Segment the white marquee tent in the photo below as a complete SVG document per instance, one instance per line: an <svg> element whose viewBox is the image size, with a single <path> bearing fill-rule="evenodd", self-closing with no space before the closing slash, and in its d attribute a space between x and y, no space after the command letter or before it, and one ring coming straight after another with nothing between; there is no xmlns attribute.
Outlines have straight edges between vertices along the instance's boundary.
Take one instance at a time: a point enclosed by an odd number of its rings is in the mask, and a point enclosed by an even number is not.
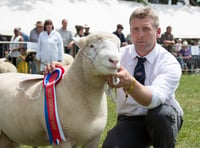
<svg viewBox="0 0 200 148"><path fill-rule="evenodd" d="M61 27L61 21L63 18L67 18L69 22L69 28L74 31L74 27L77 23L81 25L88 24L91 28L91 32L98 31L103 31L112 32L116 29L116 25L119 23L123 24L124 28L124 33L127 35L129 31L129 27L128 20L130 15L132 11L138 7L144 5L137 3L131 2L127 2L115 0L0 0L0 33L5 34L12 35L14 27L21 27L25 33L29 34L30 30L34 27L35 22L38 20L52 19L54 24L55 29ZM166 26L171 25L173 28L172 32L176 38L200 38L200 22L198 19L200 16L200 7L185 6L175 5L170 6L166 5L150 4L159 14L160 20L161 31L165 33Z"/></svg>

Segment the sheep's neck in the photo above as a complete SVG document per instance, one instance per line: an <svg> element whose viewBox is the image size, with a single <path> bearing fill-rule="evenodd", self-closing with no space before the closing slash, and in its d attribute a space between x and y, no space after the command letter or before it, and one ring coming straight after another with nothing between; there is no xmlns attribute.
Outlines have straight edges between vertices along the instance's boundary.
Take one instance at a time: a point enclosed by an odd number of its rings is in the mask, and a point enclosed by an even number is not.
<svg viewBox="0 0 200 148"><path fill-rule="evenodd" d="M83 102L84 106L86 106L87 110L93 114L99 114L98 110L101 111L104 103L105 105L106 99L104 91L104 82L103 78L95 74L92 74L95 72L90 71L91 68L88 69L88 66L90 67L91 65L84 65L85 61L80 57L77 59L76 59L70 68L67 73L64 77L65 85L67 82L68 86L67 89L71 92L73 92L73 99L79 100L79 102Z"/></svg>
<svg viewBox="0 0 200 148"><path fill-rule="evenodd" d="M70 82L73 82L73 86L74 85L78 84L76 85L83 87L81 86L89 87L90 89L94 88L95 89L103 89L104 81L102 76L96 74L93 69L94 69L93 63L91 63L90 59L86 59L81 57L83 56L79 56L74 62L70 68L66 76L70 78ZM87 66L86 64L87 62Z"/></svg>

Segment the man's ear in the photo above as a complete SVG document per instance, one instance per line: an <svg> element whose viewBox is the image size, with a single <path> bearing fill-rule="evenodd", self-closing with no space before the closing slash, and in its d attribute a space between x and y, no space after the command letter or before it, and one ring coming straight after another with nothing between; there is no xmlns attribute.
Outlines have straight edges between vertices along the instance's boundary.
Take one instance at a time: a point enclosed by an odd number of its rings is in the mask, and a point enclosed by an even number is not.
<svg viewBox="0 0 200 148"><path fill-rule="evenodd" d="M161 29L162 28L158 27L157 32L157 38L159 38L161 33Z"/></svg>

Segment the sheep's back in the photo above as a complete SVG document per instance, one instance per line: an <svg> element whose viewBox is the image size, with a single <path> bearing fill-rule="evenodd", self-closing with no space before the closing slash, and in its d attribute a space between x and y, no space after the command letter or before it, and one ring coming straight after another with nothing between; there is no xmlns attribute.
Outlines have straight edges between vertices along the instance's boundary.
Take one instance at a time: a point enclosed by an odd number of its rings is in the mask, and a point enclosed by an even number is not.
<svg viewBox="0 0 200 148"><path fill-rule="evenodd" d="M44 132L45 127L45 124L43 112L43 93L36 99L32 99L22 91L19 87L19 83L23 78L24 77L29 76L28 74L10 73L3 73L5 74L0 74L0 80L1 84L0 91L1 96L0 97L0 116L1 120L0 125L0 130L3 130L12 140L17 141L21 141L21 143L25 143L36 142L39 140L41 143L48 144L48 138L45 131ZM32 86L36 89L38 89L42 84L40 79L39 81ZM35 141L34 142L34 138L31 137L35 137ZM31 89L35 89L33 88L28 88ZM28 140L33 139L30 141Z"/></svg>

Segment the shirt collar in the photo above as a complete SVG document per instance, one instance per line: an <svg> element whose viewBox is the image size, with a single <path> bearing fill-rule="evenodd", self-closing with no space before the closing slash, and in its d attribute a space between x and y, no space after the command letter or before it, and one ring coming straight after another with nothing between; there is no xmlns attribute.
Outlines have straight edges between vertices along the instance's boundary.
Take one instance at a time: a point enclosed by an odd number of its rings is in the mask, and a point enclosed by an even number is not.
<svg viewBox="0 0 200 148"><path fill-rule="evenodd" d="M158 51L159 47L157 47L161 45L156 44L152 51L146 56L147 59L152 65L153 63L157 57L158 53Z"/></svg>
<svg viewBox="0 0 200 148"><path fill-rule="evenodd" d="M146 60L151 64L153 64L153 63L157 56L158 50L158 46L159 46L156 42L156 44L152 51L145 56ZM137 59L137 56L141 57L137 54L136 50L131 51L134 52L132 54L132 58L133 60Z"/></svg>

